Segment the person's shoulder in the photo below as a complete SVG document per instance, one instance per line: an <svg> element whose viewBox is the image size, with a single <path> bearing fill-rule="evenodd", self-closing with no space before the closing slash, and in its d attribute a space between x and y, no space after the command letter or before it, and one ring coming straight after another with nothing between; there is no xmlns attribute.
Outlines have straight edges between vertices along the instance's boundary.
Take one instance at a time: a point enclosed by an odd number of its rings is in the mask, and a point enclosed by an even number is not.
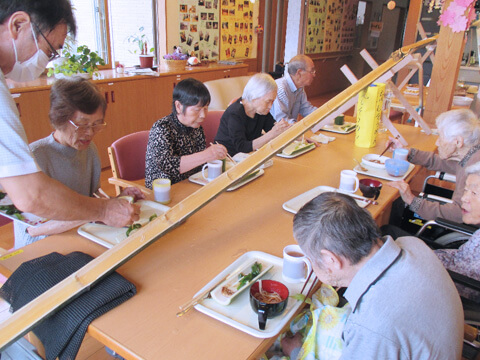
<svg viewBox="0 0 480 360"><path fill-rule="evenodd" d="M43 151L46 147L51 147L52 143L54 143L53 135L52 134L48 136L35 141L29 144L30 150L34 153Z"/></svg>

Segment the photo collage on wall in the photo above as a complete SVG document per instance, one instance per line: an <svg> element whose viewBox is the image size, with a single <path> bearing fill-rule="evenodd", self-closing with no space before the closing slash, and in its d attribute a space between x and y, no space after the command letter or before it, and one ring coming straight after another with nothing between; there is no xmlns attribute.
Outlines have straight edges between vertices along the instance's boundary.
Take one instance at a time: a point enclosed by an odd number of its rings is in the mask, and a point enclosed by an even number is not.
<svg viewBox="0 0 480 360"><path fill-rule="evenodd" d="M187 53L191 56L195 56L202 60L217 60L219 55L219 15L220 13L219 0L179 0L180 32L180 46L183 52Z"/></svg>
<svg viewBox="0 0 480 360"><path fill-rule="evenodd" d="M309 0L307 30L305 44L305 51L307 54L331 52L345 51L349 51L353 49L355 34L356 16L358 5L358 0Z"/></svg>
<svg viewBox="0 0 480 360"><path fill-rule="evenodd" d="M239 58L246 58L250 57L252 52L254 31L253 26L253 4L248 0L222 0L221 5L221 50L220 59L223 60Z"/></svg>

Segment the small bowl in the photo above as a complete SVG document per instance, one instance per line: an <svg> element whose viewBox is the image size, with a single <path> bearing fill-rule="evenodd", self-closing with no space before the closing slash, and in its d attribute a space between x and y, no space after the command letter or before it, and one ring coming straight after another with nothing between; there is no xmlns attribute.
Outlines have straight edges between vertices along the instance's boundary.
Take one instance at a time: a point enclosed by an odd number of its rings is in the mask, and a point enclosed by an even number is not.
<svg viewBox="0 0 480 360"><path fill-rule="evenodd" d="M380 191L382 187L382 183L378 180L370 179L366 178L368 179L361 179L359 182L359 187L364 197L371 198L377 199L380 193Z"/></svg>
<svg viewBox="0 0 480 360"><path fill-rule="evenodd" d="M386 160L390 159L389 157L385 156L380 156L380 158L378 154L368 154L364 156L363 155L362 162L363 164L373 168L381 169L385 169L385 164Z"/></svg>
<svg viewBox="0 0 480 360"><path fill-rule="evenodd" d="M257 296L259 292L259 281L255 282L250 289L250 304L254 312L258 314L259 330L265 330L267 320L275 317L283 313L287 307L289 295L288 287L279 281L271 280L262 280L262 289L270 293L275 292L280 295L281 301L273 303L268 303L258 299Z"/></svg>
<svg viewBox="0 0 480 360"><path fill-rule="evenodd" d="M453 105L458 106L470 106L470 105L473 101L473 99L469 97L465 96L454 96L453 99Z"/></svg>
<svg viewBox="0 0 480 360"><path fill-rule="evenodd" d="M409 168L410 164L408 161L399 159L388 159L385 163L385 168L388 174L392 176L399 177L403 176L406 173Z"/></svg>

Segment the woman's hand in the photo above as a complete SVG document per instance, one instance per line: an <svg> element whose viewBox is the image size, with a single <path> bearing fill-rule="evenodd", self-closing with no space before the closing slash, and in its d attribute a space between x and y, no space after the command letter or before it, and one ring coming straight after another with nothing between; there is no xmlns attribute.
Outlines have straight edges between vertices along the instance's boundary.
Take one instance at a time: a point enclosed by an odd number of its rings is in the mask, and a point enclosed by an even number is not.
<svg viewBox="0 0 480 360"><path fill-rule="evenodd" d="M282 350L285 355L290 356L293 350L302 346L303 344L303 339L301 334L297 332L294 336L288 336L284 337L281 341Z"/></svg>
<svg viewBox="0 0 480 360"><path fill-rule="evenodd" d="M406 182L402 180L403 181L399 181L391 182L387 183L388 186L395 188L399 191L402 199L406 204L410 205L415 197L411 190L409 186Z"/></svg>
<svg viewBox="0 0 480 360"><path fill-rule="evenodd" d="M404 147L401 142L397 139L395 138L389 137L389 139L386 144L387 147L390 146L389 150L392 151L396 149L400 149L404 148ZM391 144L393 145L390 145Z"/></svg>
<svg viewBox="0 0 480 360"><path fill-rule="evenodd" d="M139 188L133 187L128 187L124 189L123 189L119 196L130 196L134 197L134 200L135 202L139 200L145 199L145 195L144 194Z"/></svg>
<svg viewBox="0 0 480 360"><path fill-rule="evenodd" d="M217 160L221 160L225 158L226 157L228 152L225 146L224 146L220 144L212 144L212 145L205 150L204 150L206 154L208 159L207 161Z"/></svg>
<svg viewBox="0 0 480 360"><path fill-rule="evenodd" d="M283 119L282 120L275 123L273 127L269 132L270 133L275 137L282 133L286 130L291 126L288 122Z"/></svg>

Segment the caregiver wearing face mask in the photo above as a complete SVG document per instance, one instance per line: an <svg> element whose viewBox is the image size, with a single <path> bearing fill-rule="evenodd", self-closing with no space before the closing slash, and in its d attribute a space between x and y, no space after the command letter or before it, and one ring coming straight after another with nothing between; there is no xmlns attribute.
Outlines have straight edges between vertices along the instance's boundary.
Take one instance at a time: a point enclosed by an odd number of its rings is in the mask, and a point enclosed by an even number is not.
<svg viewBox="0 0 480 360"><path fill-rule="evenodd" d="M75 35L76 25L70 2L66 0L9 0L0 2L0 174L0 184L19 210L32 213L45 218L60 220L74 220L101 221L113 226L123 226L131 223L139 218L139 207L120 199L95 199L80 195L47 176L39 169L28 147L25 132L20 122L17 108L6 83L5 78L20 82L33 80L41 74L50 60L58 57L57 49L61 49L68 31Z"/></svg>

